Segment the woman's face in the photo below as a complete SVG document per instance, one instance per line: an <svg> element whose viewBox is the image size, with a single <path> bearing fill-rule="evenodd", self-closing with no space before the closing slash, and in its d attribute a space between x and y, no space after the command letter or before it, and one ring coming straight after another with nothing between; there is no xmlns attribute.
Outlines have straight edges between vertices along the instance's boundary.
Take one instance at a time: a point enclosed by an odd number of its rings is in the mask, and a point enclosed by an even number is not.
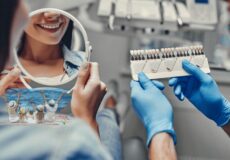
<svg viewBox="0 0 230 160"><path fill-rule="evenodd" d="M59 44L65 33L67 29L69 23L69 19L66 17L58 13L50 12L46 12L35 15L31 18L27 27L26 28L25 32L32 38L36 40L41 43L49 45L54 45Z"/></svg>

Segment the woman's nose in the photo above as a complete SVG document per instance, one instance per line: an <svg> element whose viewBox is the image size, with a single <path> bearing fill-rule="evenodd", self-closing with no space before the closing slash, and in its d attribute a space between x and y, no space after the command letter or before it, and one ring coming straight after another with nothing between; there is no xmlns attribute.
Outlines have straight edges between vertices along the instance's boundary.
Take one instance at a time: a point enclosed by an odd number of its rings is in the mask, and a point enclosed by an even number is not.
<svg viewBox="0 0 230 160"><path fill-rule="evenodd" d="M59 13L51 12L45 12L44 15L45 19L51 21L57 20L60 16L60 14Z"/></svg>

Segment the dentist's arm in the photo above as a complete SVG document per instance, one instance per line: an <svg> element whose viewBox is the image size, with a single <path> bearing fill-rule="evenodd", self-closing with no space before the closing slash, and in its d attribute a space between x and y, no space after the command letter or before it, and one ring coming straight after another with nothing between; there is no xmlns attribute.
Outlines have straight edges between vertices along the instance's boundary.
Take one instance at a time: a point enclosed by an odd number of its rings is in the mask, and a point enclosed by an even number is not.
<svg viewBox="0 0 230 160"><path fill-rule="evenodd" d="M173 140L171 136L169 134L165 133L160 133L153 137L153 138L150 144L149 151L149 156L150 160L176 160L177 158Z"/></svg>
<svg viewBox="0 0 230 160"><path fill-rule="evenodd" d="M223 126L223 129L228 135L230 138L230 123L226 124L228 125Z"/></svg>
<svg viewBox="0 0 230 160"><path fill-rule="evenodd" d="M149 148L149 157L151 160L155 160L155 159L159 160L163 159L164 160L172 160L177 159L174 145L176 142L176 135L173 126L173 111L171 105L167 99L164 95L161 90L164 90L164 85L159 82L150 80L146 77L144 73L139 73L139 82L131 81L131 98L134 110L143 123L146 129L147 133L147 145Z"/></svg>
<svg viewBox="0 0 230 160"><path fill-rule="evenodd" d="M212 120L220 127L222 127L230 136L229 126L230 128L230 104L228 100L223 96L218 87L216 83L210 75L206 74L202 71L196 66L185 60L186 61L183 61L182 65L185 71L192 75L190 76L170 79L169 84L170 86L174 87L174 92L178 99L182 101L186 98L201 112L207 117Z"/></svg>

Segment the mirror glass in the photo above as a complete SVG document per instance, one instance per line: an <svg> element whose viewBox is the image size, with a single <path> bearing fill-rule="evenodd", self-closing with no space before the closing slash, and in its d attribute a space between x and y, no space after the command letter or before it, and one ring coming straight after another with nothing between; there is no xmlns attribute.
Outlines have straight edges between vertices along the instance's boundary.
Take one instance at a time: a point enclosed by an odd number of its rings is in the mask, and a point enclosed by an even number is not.
<svg viewBox="0 0 230 160"><path fill-rule="evenodd" d="M89 61L88 41L86 33L84 29L78 20L68 13L60 10L54 9L41 9L31 13L30 19L26 27L16 50L15 56L17 63L20 68L25 76L37 83L42 84L48 86L54 86L66 84L76 78L80 68L83 63Z"/></svg>

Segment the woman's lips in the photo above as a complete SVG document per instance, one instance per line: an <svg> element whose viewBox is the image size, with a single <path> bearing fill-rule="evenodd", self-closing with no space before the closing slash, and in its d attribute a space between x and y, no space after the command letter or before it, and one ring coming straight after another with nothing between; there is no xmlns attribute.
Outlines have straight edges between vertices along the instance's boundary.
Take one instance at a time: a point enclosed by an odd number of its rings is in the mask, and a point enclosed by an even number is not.
<svg viewBox="0 0 230 160"><path fill-rule="evenodd" d="M58 31L61 27L63 23L58 23L54 24L38 24L39 27L44 30L48 32L49 32L53 33Z"/></svg>

